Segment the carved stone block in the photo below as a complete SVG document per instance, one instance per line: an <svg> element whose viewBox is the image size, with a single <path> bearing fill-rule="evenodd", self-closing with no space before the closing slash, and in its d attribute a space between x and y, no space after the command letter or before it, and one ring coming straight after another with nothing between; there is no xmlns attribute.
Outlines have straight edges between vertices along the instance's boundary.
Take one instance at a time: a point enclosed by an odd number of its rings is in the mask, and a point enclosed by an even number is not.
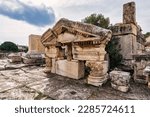
<svg viewBox="0 0 150 117"><path fill-rule="evenodd" d="M108 77L107 73L108 69L108 62L106 61L96 62L98 61L87 61L86 63L86 67L87 65L90 69L90 73L88 77L88 84L90 84L96 86L102 86L102 84L106 83L108 78L107 75Z"/></svg>
<svg viewBox="0 0 150 117"><path fill-rule="evenodd" d="M121 35L130 34L137 35L137 26L133 24L129 23L131 24L127 24L119 23L120 24L115 24L113 27L113 35Z"/></svg>
<svg viewBox="0 0 150 117"><path fill-rule="evenodd" d="M127 35L117 36L114 38L118 38L119 45L118 45L120 48L120 54L124 57L122 58L127 60L130 59L130 60L133 59L133 54L136 54L137 51L136 50L137 46L136 41L136 36L132 35L133 34L129 34Z"/></svg>
<svg viewBox="0 0 150 117"><path fill-rule="evenodd" d="M60 60L56 61L56 73L60 75L75 79L79 79L84 77L84 62L82 61L73 60L71 61L63 60Z"/></svg>
<svg viewBox="0 0 150 117"><path fill-rule="evenodd" d="M130 2L128 3L123 5L123 23L128 24L132 23L135 24L136 24L136 13L135 2Z"/></svg>

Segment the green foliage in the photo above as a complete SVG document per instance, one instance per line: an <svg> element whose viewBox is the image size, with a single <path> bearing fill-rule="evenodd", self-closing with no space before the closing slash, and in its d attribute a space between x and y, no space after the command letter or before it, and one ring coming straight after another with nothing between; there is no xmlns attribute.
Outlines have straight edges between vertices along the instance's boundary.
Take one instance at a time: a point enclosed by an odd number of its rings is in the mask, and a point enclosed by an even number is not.
<svg viewBox="0 0 150 117"><path fill-rule="evenodd" d="M26 48L24 52L28 52L28 47L24 47Z"/></svg>
<svg viewBox="0 0 150 117"><path fill-rule="evenodd" d="M146 32L148 33L144 34L144 38L146 38L150 36L150 32Z"/></svg>
<svg viewBox="0 0 150 117"><path fill-rule="evenodd" d="M18 52L18 48L16 44L12 42L5 42L0 45L0 50L6 52Z"/></svg>
<svg viewBox="0 0 150 117"><path fill-rule="evenodd" d="M84 23L89 23L100 27L108 29L110 24L110 21L108 17L106 18L101 14L90 14L92 15L88 16L84 19L83 20Z"/></svg>
<svg viewBox="0 0 150 117"><path fill-rule="evenodd" d="M121 51L118 40L117 38L112 38L111 41L109 41L105 49L109 55L110 61L110 69L113 69L119 65L120 65L120 64L122 60L122 55L120 53L120 49Z"/></svg>

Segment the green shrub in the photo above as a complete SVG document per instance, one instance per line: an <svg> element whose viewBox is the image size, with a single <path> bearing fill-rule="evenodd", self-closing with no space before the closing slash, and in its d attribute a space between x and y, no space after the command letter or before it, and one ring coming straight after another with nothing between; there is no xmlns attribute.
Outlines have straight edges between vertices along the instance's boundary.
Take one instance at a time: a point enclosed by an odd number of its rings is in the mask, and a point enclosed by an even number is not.
<svg viewBox="0 0 150 117"><path fill-rule="evenodd" d="M120 46L118 40L118 38L116 38L112 37L111 41L107 42L109 43L107 44L105 49L109 55L110 63L110 69L113 69L119 65L120 65L120 64L122 60L122 55L120 53L120 49L121 51Z"/></svg>
<svg viewBox="0 0 150 117"><path fill-rule="evenodd" d="M6 52L18 52L18 48L16 44L12 42L7 42L9 41L2 43L0 46L0 50Z"/></svg>

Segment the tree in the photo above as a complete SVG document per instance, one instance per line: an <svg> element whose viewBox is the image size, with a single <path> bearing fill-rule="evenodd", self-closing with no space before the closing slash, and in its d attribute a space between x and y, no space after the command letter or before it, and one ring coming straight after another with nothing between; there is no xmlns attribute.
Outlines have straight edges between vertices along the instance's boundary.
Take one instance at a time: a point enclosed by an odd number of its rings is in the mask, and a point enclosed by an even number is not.
<svg viewBox="0 0 150 117"><path fill-rule="evenodd" d="M89 23L100 27L108 29L110 24L110 21L108 17L106 18L101 14L91 14L91 15L86 17L86 18L82 20L82 22L87 23Z"/></svg>
<svg viewBox="0 0 150 117"><path fill-rule="evenodd" d="M150 32L148 32L144 34L144 38L146 38L150 36Z"/></svg>
<svg viewBox="0 0 150 117"><path fill-rule="evenodd" d="M1 51L10 52L18 52L18 48L16 44L12 42L6 41L8 42L5 42L0 45L0 49Z"/></svg>

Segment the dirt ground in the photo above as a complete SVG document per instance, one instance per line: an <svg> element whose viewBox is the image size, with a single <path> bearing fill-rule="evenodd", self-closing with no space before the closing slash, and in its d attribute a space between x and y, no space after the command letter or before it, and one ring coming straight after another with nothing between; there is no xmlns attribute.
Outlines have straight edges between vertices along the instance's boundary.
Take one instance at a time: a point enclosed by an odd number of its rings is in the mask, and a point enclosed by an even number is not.
<svg viewBox="0 0 150 117"><path fill-rule="evenodd" d="M136 84L132 79L131 82L131 87L128 93L123 93L112 88L111 89L110 81L109 81L104 85L101 87L95 87L91 85L86 84L86 78L80 79L81 80L76 80L58 75L50 73L51 74L45 74L43 71L44 67L34 66L28 66L24 64L10 64L5 60L0 60L0 99L5 100L36 100L74 100L72 99L81 100L120 100L149 100L150 98L150 90L147 86L147 85L140 84Z"/></svg>

